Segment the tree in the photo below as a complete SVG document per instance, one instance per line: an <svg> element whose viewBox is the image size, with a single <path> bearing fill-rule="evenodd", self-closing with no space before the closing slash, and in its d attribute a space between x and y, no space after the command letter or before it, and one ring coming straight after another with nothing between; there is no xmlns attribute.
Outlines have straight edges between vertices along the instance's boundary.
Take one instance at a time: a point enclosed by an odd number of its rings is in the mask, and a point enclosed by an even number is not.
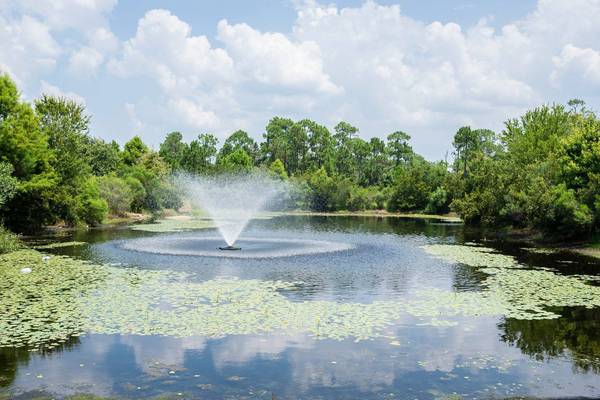
<svg viewBox="0 0 600 400"><path fill-rule="evenodd" d="M0 122L8 117L17 106L19 103L19 94L16 86L8 74L0 74Z"/></svg>
<svg viewBox="0 0 600 400"><path fill-rule="evenodd" d="M13 169L12 165L6 162L0 162L0 210L3 208L4 204L14 196L16 192L18 182L16 178L12 176Z"/></svg>
<svg viewBox="0 0 600 400"><path fill-rule="evenodd" d="M243 149L251 158L253 163L257 163L259 156L259 148L255 141L248 134L248 133L242 130L237 130L226 139L223 145L218 154L218 159L224 157L233 152L239 149Z"/></svg>
<svg viewBox="0 0 600 400"><path fill-rule="evenodd" d="M98 184L100 195L107 203L109 211L114 215L123 215L130 210L134 198L132 189L125 180L113 175L107 175L98 179Z"/></svg>
<svg viewBox="0 0 600 400"><path fill-rule="evenodd" d="M91 169L91 173L96 176L101 176L117 172L120 167L121 157L119 145L114 141L108 143L100 139L94 138L90 138L87 143L84 150L85 158Z"/></svg>
<svg viewBox="0 0 600 400"><path fill-rule="evenodd" d="M65 184L69 184L79 176L87 174L90 170L85 155L85 148L89 141L88 135L90 118L85 112L84 106L66 98L43 95L41 99L35 101L35 109L39 119L41 132L48 138L48 144L55 154L51 163Z"/></svg>
<svg viewBox="0 0 600 400"><path fill-rule="evenodd" d="M294 123L289 131L288 140L288 161L286 169L291 175L302 172L306 169L306 158L308 150L308 133L306 127L302 124Z"/></svg>
<svg viewBox="0 0 600 400"><path fill-rule="evenodd" d="M373 137L369 142L369 152L364 169L364 176L365 180L364 185L370 186L375 185L384 185L389 184L390 168L391 166L386 151L386 144L381 138Z"/></svg>
<svg viewBox="0 0 600 400"><path fill-rule="evenodd" d="M335 209L335 202L336 186L334 181L327 173L325 169L321 167L311 175L308 181L308 184L312 193L311 194L310 204L312 209L316 211L329 211Z"/></svg>
<svg viewBox="0 0 600 400"><path fill-rule="evenodd" d="M352 140L359 133L357 128L344 121L342 121L334 127L335 134L333 136L335 143L335 164L337 173L346 176L353 176L355 173L355 164L353 159Z"/></svg>
<svg viewBox="0 0 600 400"><path fill-rule="evenodd" d="M444 184L447 172L445 163L441 162L437 163L431 163L420 156L415 155L409 164L405 166L400 166L396 168L392 194L388 204L389 211L424 211L430 202L434 192Z"/></svg>
<svg viewBox="0 0 600 400"><path fill-rule="evenodd" d="M54 213L58 180L50 162L54 155L48 147L47 139L41 132L39 128L39 121L30 105L19 101L18 93L14 84L7 75L2 75L0 81L0 161L10 164L12 168L12 174L17 180L16 190L12 197L6 199L1 216L9 227L18 231L33 230L46 223L53 223L57 217Z"/></svg>
<svg viewBox="0 0 600 400"><path fill-rule="evenodd" d="M456 172L462 169L463 176L468 175L469 164L473 158L480 154L487 156L492 156L500 149L496 142L496 136L493 131L486 129L479 129L473 130L468 126L460 128L454 136L453 145L455 149L455 163L454 167Z"/></svg>
<svg viewBox="0 0 600 400"><path fill-rule="evenodd" d="M172 170L181 170L183 161L188 145L182 141L183 137L180 132L172 132L168 134L163 143L160 144L159 154L167 164L169 164Z"/></svg>
<svg viewBox="0 0 600 400"><path fill-rule="evenodd" d="M335 150L334 145L334 140L331 134L327 128L313 121L306 119L297 122L307 131L308 141L308 148L306 156L306 170L316 170L322 167L330 174L334 172L334 154Z"/></svg>
<svg viewBox="0 0 600 400"><path fill-rule="evenodd" d="M269 167L269 171L271 175L283 181L287 180L288 179L288 175L283 164L280 159L276 159Z"/></svg>
<svg viewBox="0 0 600 400"><path fill-rule="evenodd" d="M122 154L122 159L125 165L131 166L139 163L144 155L150 152L150 150L143 142L139 136L135 136L125 144Z"/></svg>
<svg viewBox="0 0 600 400"><path fill-rule="evenodd" d="M360 138L356 137L351 140L351 144L352 158L354 162L354 173L351 179L356 183L364 186L368 185L368 161L370 157L371 149L369 143Z"/></svg>
<svg viewBox="0 0 600 400"><path fill-rule="evenodd" d="M265 140L261 145L261 151L265 160L269 163L279 159L283 162L285 167L289 172L289 156L290 148L289 139L291 135L290 132L295 123L290 119L277 117L272 118L266 126L266 132L263 136Z"/></svg>
<svg viewBox="0 0 600 400"><path fill-rule="evenodd" d="M52 152L48 147L47 139L42 133L39 128L39 122L33 111L29 105L25 103L19 103L3 118L0 128L0 161L4 161L10 163L14 169L14 174L17 178L24 179L28 179L37 174L43 173L52 169L49 163L50 159L54 157Z"/></svg>
<svg viewBox="0 0 600 400"><path fill-rule="evenodd" d="M218 140L213 134L200 134L197 139L192 141L186 149L182 161L182 166L185 171L196 174L204 174L210 172L213 165L213 161L217 153L217 146Z"/></svg>
<svg viewBox="0 0 600 400"><path fill-rule="evenodd" d="M234 174L247 173L251 171L253 167L253 162L250 156L241 148L239 148L234 151L219 159L218 163L217 165L220 171Z"/></svg>
<svg viewBox="0 0 600 400"><path fill-rule="evenodd" d="M395 131L387 136L387 151L391 158L394 162L396 166L401 164L410 162L412 158L414 153L412 147L408 143L411 138L411 136L406 133L402 131Z"/></svg>

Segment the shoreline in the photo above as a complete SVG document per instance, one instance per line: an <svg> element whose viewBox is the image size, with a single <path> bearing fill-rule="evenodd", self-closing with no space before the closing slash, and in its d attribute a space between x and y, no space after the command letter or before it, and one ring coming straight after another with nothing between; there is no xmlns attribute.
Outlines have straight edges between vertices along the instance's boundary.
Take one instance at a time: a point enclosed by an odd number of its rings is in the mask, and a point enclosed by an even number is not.
<svg viewBox="0 0 600 400"><path fill-rule="evenodd" d="M556 251L567 251L600 260L600 242L597 237L588 241L584 240L563 241L541 236L539 232L529 230L505 228L493 230L489 228L464 226L468 229L475 229L501 240L507 240L519 243L528 243L535 247L550 249ZM465 224L456 214L393 213L382 210L350 211L318 212L314 211L293 210L291 211L258 213L257 218L286 216L311 217L357 217L380 218L419 219L459 225ZM43 230L56 232L65 231L72 231L80 229L110 229L148 224L162 220L186 223L195 220L206 220L206 216L199 218L190 212L177 212L173 210L164 210L158 214L136 213L129 213L124 216L109 216L101 225L93 227L86 227L48 226ZM207 222L206 225L197 227L202 228L214 227Z"/></svg>

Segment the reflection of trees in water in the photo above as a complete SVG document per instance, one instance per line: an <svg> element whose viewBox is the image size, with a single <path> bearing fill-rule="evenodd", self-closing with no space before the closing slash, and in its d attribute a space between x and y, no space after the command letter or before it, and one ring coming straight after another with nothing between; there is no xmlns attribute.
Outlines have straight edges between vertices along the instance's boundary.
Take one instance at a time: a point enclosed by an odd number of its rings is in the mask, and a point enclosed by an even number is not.
<svg viewBox="0 0 600 400"><path fill-rule="evenodd" d="M303 227L307 229L318 231L362 232L375 233L393 233L401 235L419 235L438 237L456 236L462 230L463 226L455 223L447 223L435 220L427 220L419 218L402 218L390 216L300 216L288 216L278 217L271 220L257 220L254 223L267 227L287 228L296 229Z"/></svg>
<svg viewBox="0 0 600 400"><path fill-rule="evenodd" d="M478 291L482 289L482 285L485 280L489 278L489 274L481 272L479 268L469 266L461 264L458 264L452 267L453 272L452 277L452 286L455 290L462 291L470 291L474 290Z"/></svg>
<svg viewBox="0 0 600 400"><path fill-rule="evenodd" d="M518 348L524 353L538 360L542 360L565 355L570 357L576 370L588 372L600 373L600 309L570 308L565 308L559 313L563 316L559 319L547 320L525 320L507 319L498 326L503 330L502 340Z"/></svg>
<svg viewBox="0 0 600 400"><path fill-rule="evenodd" d="M59 346L51 349L47 349L42 346L37 352L33 353L26 347L14 348L0 347L0 387L7 387L12 384L17 374L19 367L28 365L32 355L39 355L44 356L59 353L65 351L70 351L80 344L80 337L71 337Z"/></svg>

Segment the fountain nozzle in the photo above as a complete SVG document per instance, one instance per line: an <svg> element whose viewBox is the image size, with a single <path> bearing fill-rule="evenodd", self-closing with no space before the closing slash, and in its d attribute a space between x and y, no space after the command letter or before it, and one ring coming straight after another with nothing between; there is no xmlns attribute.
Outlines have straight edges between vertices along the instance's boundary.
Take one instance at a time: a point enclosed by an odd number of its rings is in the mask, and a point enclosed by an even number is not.
<svg viewBox="0 0 600 400"><path fill-rule="evenodd" d="M219 250L230 250L228 251L235 250L241 250L241 247L237 247L230 245L222 247L218 247Z"/></svg>

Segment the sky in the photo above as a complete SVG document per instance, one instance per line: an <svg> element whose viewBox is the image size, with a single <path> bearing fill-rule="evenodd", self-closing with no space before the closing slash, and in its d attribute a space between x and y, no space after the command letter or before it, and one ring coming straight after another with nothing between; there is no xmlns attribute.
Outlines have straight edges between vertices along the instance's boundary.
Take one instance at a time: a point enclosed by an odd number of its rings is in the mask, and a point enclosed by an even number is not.
<svg viewBox="0 0 600 400"><path fill-rule="evenodd" d="M155 150L168 132L178 130L190 141L201 133L214 133L222 141L236 129L243 129L259 140L271 117L309 118L332 128L342 119L358 127L362 138L383 137L399 129L411 134L414 149L431 160L442 159L451 151L452 135L464 125L501 131L505 120L519 116L526 110L547 103L565 103L572 98L582 98L592 110L599 110L600 98L600 0L430 0L399 0L319 2L315 0L192 1L174 0L0 0L0 71L7 73L16 81L25 101L32 101L43 93L68 97L85 104L92 117L91 135L123 143L137 134Z"/></svg>

